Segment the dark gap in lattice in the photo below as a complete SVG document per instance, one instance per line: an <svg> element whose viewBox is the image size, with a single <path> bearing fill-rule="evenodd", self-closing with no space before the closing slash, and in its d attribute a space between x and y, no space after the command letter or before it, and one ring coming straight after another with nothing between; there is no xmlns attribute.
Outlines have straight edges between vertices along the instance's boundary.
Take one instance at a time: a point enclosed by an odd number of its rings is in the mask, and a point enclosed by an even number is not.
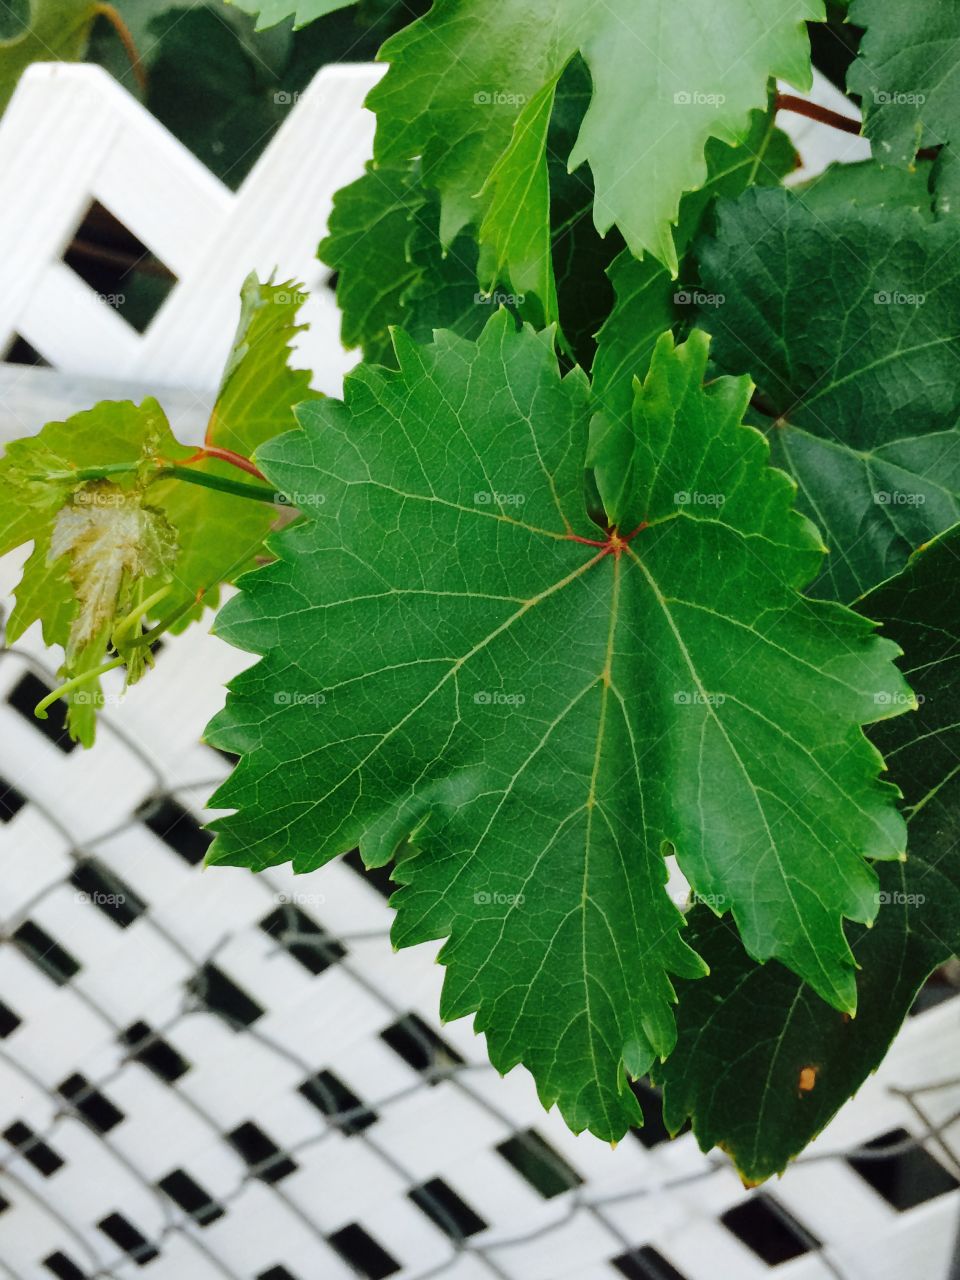
<svg viewBox="0 0 960 1280"><path fill-rule="evenodd" d="M0 776L0 822L7 823L26 805L26 798L11 784L5 779Z"/></svg>
<svg viewBox="0 0 960 1280"><path fill-rule="evenodd" d="M382 1280L400 1270L400 1264L367 1232L357 1223L346 1226L329 1237L328 1242L353 1269L367 1280Z"/></svg>
<svg viewBox="0 0 960 1280"><path fill-rule="evenodd" d="M347 954L346 948L297 906L288 903L280 906L260 921L260 929L274 939L295 959L313 975L317 976Z"/></svg>
<svg viewBox="0 0 960 1280"><path fill-rule="evenodd" d="M141 1267L145 1266L159 1256L158 1251L137 1228L119 1213L114 1212L99 1222L98 1227L107 1237Z"/></svg>
<svg viewBox="0 0 960 1280"><path fill-rule="evenodd" d="M251 1025L264 1014L263 1008L258 1004L212 963L207 963L187 982L187 989L204 1008L222 1018L234 1030Z"/></svg>
<svg viewBox="0 0 960 1280"><path fill-rule="evenodd" d="M630 1086L641 1108L644 1120L643 1125L631 1129L632 1135L643 1145L649 1149L672 1139L664 1121L661 1091L646 1080L631 1081ZM685 1122L678 1135L687 1131L690 1127L689 1122Z"/></svg>
<svg viewBox="0 0 960 1280"><path fill-rule="evenodd" d="M2 356L3 362L36 367L50 367L49 362L41 355L35 349L28 341L19 334L15 333L10 343Z"/></svg>
<svg viewBox="0 0 960 1280"><path fill-rule="evenodd" d="M463 1240L486 1229L488 1225L446 1182L437 1177L407 1192L411 1201L453 1240Z"/></svg>
<svg viewBox="0 0 960 1280"><path fill-rule="evenodd" d="M58 985L64 985L82 968L79 962L36 923L28 920L21 924L11 936L11 940L25 956Z"/></svg>
<svg viewBox="0 0 960 1280"><path fill-rule="evenodd" d="M612 1266L629 1280L687 1280L678 1270L652 1246L643 1246L623 1254L612 1260Z"/></svg>
<svg viewBox="0 0 960 1280"><path fill-rule="evenodd" d="M330 1071L324 1070L310 1077L299 1086L299 1092L313 1105L317 1108L342 1132L348 1136L362 1132L377 1121L378 1116L375 1111L362 1102L360 1098Z"/></svg>
<svg viewBox="0 0 960 1280"><path fill-rule="evenodd" d="M78 1073L74 1073L61 1083L56 1090L89 1124L101 1134L107 1133L124 1120L124 1114L102 1093L88 1082L85 1077Z"/></svg>
<svg viewBox="0 0 960 1280"><path fill-rule="evenodd" d="M544 1198L552 1198L582 1184L583 1179L564 1158L559 1155L535 1130L529 1129L514 1136L496 1147L497 1152Z"/></svg>
<svg viewBox="0 0 960 1280"><path fill-rule="evenodd" d="M333 271L324 278L321 284L335 294L338 285L339 277L339 271Z"/></svg>
<svg viewBox="0 0 960 1280"><path fill-rule="evenodd" d="M786 1210L781 1203L771 1196L761 1193L727 1211L720 1218L720 1222L753 1252L770 1266L779 1265L821 1247L821 1241Z"/></svg>
<svg viewBox="0 0 960 1280"><path fill-rule="evenodd" d="M120 1039L128 1048L128 1058L142 1064L167 1083L173 1083L190 1069L190 1065L175 1048L155 1032L144 1021L138 1021L120 1033Z"/></svg>
<svg viewBox="0 0 960 1280"><path fill-rule="evenodd" d="M69 737L66 724L66 703L62 700L53 703L47 710L47 719L39 720L34 714L35 707L52 691L51 687L30 672L26 672L7 696L8 703L34 728L65 754L71 753L79 745Z"/></svg>
<svg viewBox="0 0 960 1280"><path fill-rule="evenodd" d="M126 928L147 910L147 906L123 879L96 858L91 857L78 861L68 880L86 900L119 927Z"/></svg>
<svg viewBox="0 0 960 1280"><path fill-rule="evenodd" d="M86 1280L85 1273L69 1258L63 1252L58 1251L43 1260L42 1265L58 1280Z"/></svg>
<svg viewBox="0 0 960 1280"><path fill-rule="evenodd" d="M94 200L88 207L72 240L63 254L63 261L107 305L118 312L137 332L144 333L177 282L175 274L99 201Z"/></svg>
<svg viewBox="0 0 960 1280"><path fill-rule="evenodd" d="M272 1185L295 1172L298 1167L295 1161L280 1149L265 1132L250 1120L224 1136L247 1164L252 1175Z"/></svg>
<svg viewBox="0 0 960 1280"><path fill-rule="evenodd" d="M203 859L212 840L211 834L204 830L195 816L169 796L157 796L147 799L135 815L160 839L191 865L198 865Z"/></svg>
<svg viewBox="0 0 960 1280"><path fill-rule="evenodd" d="M21 1020L17 1014L4 1003L0 1000L0 1039L5 1039L15 1031L21 1024Z"/></svg>
<svg viewBox="0 0 960 1280"><path fill-rule="evenodd" d="M380 1033L381 1039L395 1052L417 1071L424 1074L435 1074L463 1064L465 1060L415 1013L411 1012L403 1016Z"/></svg>
<svg viewBox="0 0 960 1280"><path fill-rule="evenodd" d="M156 1184L164 1192L200 1226L204 1227L224 1216L225 1209L183 1169L175 1169Z"/></svg>
<svg viewBox="0 0 960 1280"><path fill-rule="evenodd" d="M65 1165L63 1159L41 1138L27 1125L21 1121L15 1121L4 1130L2 1136L20 1155L45 1177L50 1177Z"/></svg>
<svg viewBox="0 0 960 1280"><path fill-rule="evenodd" d="M282 1265L277 1265L269 1268L265 1271L257 1275L256 1280L297 1280L297 1278Z"/></svg>
<svg viewBox="0 0 960 1280"><path fill-rule="evenodd" d="M908 1210L957 1188L959 1182L925 1149L917 1144L887 1155L882 1154L885 1147L898 1146L911 1140L911 1136L905 1129L899 1128L888 1132L865 1144L865 1149L877 1153L871 1157L847 1156L847 1162L867 1183L898 1211Z"/></svg>
<svg viewBox="0 0 960 1280"><path fill-rule="evenodd" d="M369 884L385 899L389 899L399 886L391 880L391 864L369 869L365 867L358 849L355 849L343 856L343 862Z"/></svg>

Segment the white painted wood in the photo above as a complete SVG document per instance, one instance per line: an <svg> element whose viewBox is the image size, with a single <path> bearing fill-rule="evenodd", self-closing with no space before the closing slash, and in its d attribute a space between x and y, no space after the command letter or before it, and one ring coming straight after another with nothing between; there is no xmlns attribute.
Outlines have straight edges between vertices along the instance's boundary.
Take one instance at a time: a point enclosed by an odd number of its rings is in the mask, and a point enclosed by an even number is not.
<svg viewBox="0 0 960 1280"><path fill-rule="evenodd" d="M79 375L135 379L154 389L174 385L209 391L216 388L237 319L239 286L250 271L298 280L313 291L300 316L311 328L297 339L298 362L314 371L314 386L334 394L354 358L339 346L339 318L332 293L322 285L327 273L315 257L336 190L360 175L372 145L373 119L361 103L384 69L367 65L328 65L318 73L236 194L229 191L103 70L90 65L36 64L26 72L0 125L0 351L19 333L58 370ZM97 199L177 274L178 282L144 335L138 334L59 260L91 200Z"/></svg>

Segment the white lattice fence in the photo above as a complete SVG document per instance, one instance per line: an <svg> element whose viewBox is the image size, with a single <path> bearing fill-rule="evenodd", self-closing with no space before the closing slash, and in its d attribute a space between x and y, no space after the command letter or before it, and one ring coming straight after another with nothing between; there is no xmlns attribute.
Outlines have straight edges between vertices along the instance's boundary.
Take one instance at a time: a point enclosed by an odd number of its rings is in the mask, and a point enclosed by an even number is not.
<svg viewBox="0 0 960 1280"><path fill-rule="evenodd" d="M724 1160L700 1155L690 1134L665 1144L655 1122L612 1149L544 1114L522 1069L500 1080L466 1021L443 1027L435 1019L441 978L432 947L392 953L384 883L349 858L306 877L199 868L206 840L199 826L205 797L229 764L199 741L225 680L247 660L198 628L165 642L152 676L109 709L94 753L71 748L56 717L39 724L31 709L53 677L36 633L0 656L0 1275L29 1280L148 1276L193 1280L335 1280L350 1276L459 1280L760 1280L773 1272L787 1280L946 1277L958 1205L951 1154L933 1138L855 1167L841 1154L897 1129L921 1139L957 1110L960 1088L927 1088L958 1075L960 1002L948 1002L912 1019L883 1068L787 1177L758 1194L745 1191ZM227 193L117 87L91 67L33 69L0 128L0 340L21 335L59 371L0 369L0 441L91 403L110 388L64 381L63 374L124 378L160 393L183 435L195 434L234 324L236 288L250 267L279 270L316 282L315 250L334 189L359 172L371 138L361 100L376 70L340 67L322 72L237 196ZM180 281L142 338L70 277L59 256L94 194L176 271ZM338 348L332 298L321 288L313 309L318 332L304 355L331 391L350 359ZM0 597L10 593L22 556L0 561ZM913 1208L895 1208L922 1186Z"/></svg>

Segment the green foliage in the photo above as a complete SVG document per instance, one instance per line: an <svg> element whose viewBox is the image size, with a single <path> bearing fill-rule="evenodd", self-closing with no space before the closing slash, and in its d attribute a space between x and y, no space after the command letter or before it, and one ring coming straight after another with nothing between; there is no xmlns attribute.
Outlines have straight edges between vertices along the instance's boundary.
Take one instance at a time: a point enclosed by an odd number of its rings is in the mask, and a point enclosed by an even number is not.
<svg viewBox="0 0 960 1280"><path fill-rule="evenodd" d="M960 225L952 218L935 222L896 195L883 207L853 204L846 181L842 199L835 201L779 191L748 191L735 203L720 207L716 236L702 240L697 252L702 289L725 297L725 304L700 315L715 330L717 363L728 372L752 371L758 382L776 461L798 480L801 507L823 528L832 554L817 588L848 602L903 566L912 549L960 519L960 462L956 365L960 349L960 298L956 286Z"/></svg>
<svg viewBox="0 0 960 1280"><path fill-rule="evenodd" d="M660 333L692 316L698 291L678 287L664 267L650 255L638 260L626 249L612 263L608 272L617 300L598 336L598 348L593 370L593 391L607 413L629 414L632 397L632 378L645 374L652 351ZM789 140L775 127L772 109L766 113L754 112L751 130L744 144L734 148L713 140L706 149L708 176L703 188L684 197L674 238L677 255L687 274L685 259L691 240L707 220L716 197L734 197L750 185L776 185L794 168L796 157Z"/></svg>
<svg viewBox="0 0 960 1280"><path fill-rule="evenodd" d="M769 0L761 30L753 6L745 0L731 0L708 11L689 0L618 1L597 11L572 0L531 3L518 0L438 0L429 14L388 41L380 55L391 67L369 99L379 116L375 155L381 165L422 156L425 181L442 193L441 238L448 245L466 225L480 225L483 259L504 268L511 286L530 272L530 260L548 254L549 230L544 201L547 106L564 68L579 50L593 79L593 97L568 160L572 168L588 160L596 187L593 218L601 233L616 224L636 257L650 251L675 275L677 262L671 227L683 192L700 187L707 176L704 149L711 136L733 144L746 137L748 112L766 103L768 77L777 75L804 89L810 82L809 47L803 20L822 17L822 0ZM496 191L522 192L525 217L516 225L497 203ZM538 301L549 318L551 300L548 291Z"/></svg>
<svg viewBox="0 0 960 1280"><path fill-rule="evenodd" d="M858 58L851 67L848 78L850 91L862 96L865 134L870 138L876 158L884 163L906 166L912 163L919 148L960 141L960 9L950 0L915 0L907 7L882 0L853 0L849 10L849 21L866 29Z"/></svg>
<svg viewBox="0 0 960 1280"><path fill-rule="evenodd" d="M344 343L363 352L340 401L319 399L288 362L300 296L295 285L246 282L238 330L201 451L175 442L158 402L104 404L10 446L0 465L0 551L33 542L9 627L14 636L39 619L48 643L61 647L72 732L92 742L102 673L115 666L140 679L155 635L187 624L242 572L239 592L217 616L218 633L261 658L237 679L209 739L241 757L219 794L213 863L312 869L358 844L368 867L393 865L398 946L443 938L443 1017L473 1014L500 1071L523 1062L572 1127L614 1140L640 1119L632 1078L653 1073L672 1129L690 1119L702 1146L722 1145L750 1181L783 1169L878 1064L925 977L958 949L956 661L960 607L960 417L956 138L958 18L945 0L903 5L813 0L619 0L597 7L558 0L414 0L277 0L163 9L157 0L121 0L149 68L148 106L225 180L236 185L324 61L368 59L384 36L374 160L336 199L319 255L336 274ZM777 126L776 76L808 86L811 48L819 70L860 94L875 158L781 189L797 158ZM17 56L26 0L0 18L0 83ZM297 506L300 518L277 522L277 504Z"/></svg>
<svg viewBox="0 0 960 1280"><path fill-rule="evenodd" d="M960 640L960 529L954 529L916 554L901 574L874 590L857 605L864 614L883 622L884 632L904 648L904 672L916 691L920 710L871 730L905 796L910 842L909 859L880 868L880 912L873 928L849 931L857 963L858 1013L852 1020L829 1009L780 964L754 965L728 924L699 906L690 914L688 939L710 965L710 978L681 989L678 1047L656 1076L665 1086L665 1116L674 1131L690 1116L703 1149L722 1143L746 1179L758 1181L780 1171L819 1131L880 1062L927 975L960 949L960 769L960 731L956 718Z"/></svg>
<svg viewBox="0 0 960 1280"><path fill-rule="evenodd" d="M45 642L65 649L62 677L78 687L69 693L69 725L74 736L91 746L95 731L95 711L103 703L95 673L112 652L125 667L130 684L142 676L150 659L140 626L161 608L165 626L181 626L218 599L219 585L252 566L276 514L269 502L252 502L216 486L237 473L217 458L197 458L186 483L182 470L197 451L176 442L158 401L148 398L139 407L129 402L104 402L65 421L47 424L37 436L12 443L0 461L0 554L32 541L6 634L14 640L35 621L42 621ZM287 369L290 338L298 331L293 318L303 299L296 284L261 284L251 275L242 288L240 322L207 432L206 448L252 454L259 445L292 423L291 407L310 398L309 373Z"/></svg>

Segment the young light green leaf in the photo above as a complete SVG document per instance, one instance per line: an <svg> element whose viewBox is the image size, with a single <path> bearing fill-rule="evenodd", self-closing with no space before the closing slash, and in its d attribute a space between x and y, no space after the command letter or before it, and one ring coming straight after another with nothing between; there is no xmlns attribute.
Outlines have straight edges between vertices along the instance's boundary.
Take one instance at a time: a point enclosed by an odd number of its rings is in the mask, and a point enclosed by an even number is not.
<svg viewBox="0 0 960 1280"><path fill-rule="evenodd" d="M880 867L880 912L873 928L849 930L858 968L858 1013L853 1021L831 1010L776 961L760 967L749 959L732 929L702 906L690 913L691 942L710 964L710 978L681 988L678 1048L654 1075L665 1087L665 1118L674 1131L689 1117L703 1149L722 1144L746 1179L756 1182L783 1170L879 1065L928 974L960 949L960 734L955 713L960 689L960 527L956 527L916 553L902 572L858 602L857 609L882 623L884 632L903 647L905 672L917 694L919 711L870 730L905 796L909 835L909 859Z"/></svg>
<svg viewBox="0 0 960 1280"><path fill-rule="evenodd" d="M223 481L236 479L235 466L215 456L203 457L176 441L159 404L150 398L142 404L104 402L62 423L48 423L37 436L12 442L0 462L0 554L33 540L7 630L12 640L40 619L46 644L64 646L66 657L61 673L68 682L92 671L91 680L69 696L70 728L85 745L92 744L100 694L95 671L111 650L124 662L128 683L142 676L150 651L139 643L143 624L157 616L170 626L183 626L217 598L220 585L252 565L276 516L276 506L167 476L171 465L190 462L193 474ZM291 426L293 402L310 400L309 372L288 369L289 344L297 329L293 318L303 298L295 284L261 284L252 276L244 283L240 323L207 432L206 450L232 452L250 470L249 456L260 443ZM292 505L300 495L284 494Z"/></svg>
<svg viewBox="0 0 960 1280"><path fill-rule="evenodd" d="M508 279L515 292L530 300L531 320L538 328L559 321L556 287L553 273L547 140L557 84L552 80L526 103L516 120L510 143L489 174L481 197L486 197L486 210L479 232L480 247L479 278L484 289L492 290L500 279Z"/></svg>
<svg viewBox="0 0 960 1280"><path fill-rule="evenodd" d="M848 602L903 566L912 548L960 519L960 460L956 366L960 350L960 292L957 288L960 225L953 217L934 222L910 207L869 208L823 198L810 208L803 197L784 191L748 191L737 202L720 205L716 236L703 239L696 250L704 291L725 296L725 304L699 314L715 333L717 363L726 372L756 371L764 409L774 417L770 432L774 459L794 476L800 488L800 504L823 529L832 554L817 588Z"/></svg>
<svg viewBox="0 0 960 1280"><path fill-rule="evenodd" d="M106 402L63 423L49 423L37 436L10 443L0 463L0 555L32 539L34 547L15 592L16 605L6 626L9 639L16 640L30 624L41 619L45 643L64 647L66 657L61 673L66 680L97 668L104 659L115 627L150 581L166 582L172 573L176 533L163 516L142 503L146 476L160 454L172 461L186 457L191 451L177 444L157 401L147 400L141 405ZM92 745L100 683L92 679L80 698L70 699L68 716L71 732L86 745ZM88 467L109 468L115 465L133 467L112 481L82 482L75 474Z"/></svg>
<svg viewBox="0 0 960 1280"><path fill-rule="evenodd" d="M292 406L318 397L310 388L310 371L290 368L290 343L300 330L295 317L306 296L296 281L262 283L251 273L242 286L240 320L207 430L205 443L208 447L226 449L249 459L261 444L293 426ZM218 604L220 584L230 582L254 564L277 514L270 506L170 479L159 481L151 491L151 502L162 507L177 530L191 531L192 536L183 536L173 580L163 602L164 616L187 609L177 626L185 626L206 608ZM197 471L236 479L238 471L230 464L210 457L194 464ZM153 581L151 591L162 584Z"/></svg>
<svg viewBox="0 0 960 1280"><path fill-rule="evenodd" d="M527 1064L547 1105L557 1102L571 1126L616 1139L640 1114L627 1082L674 1046L671 975L697 976L704 968L681 939L681 915L665 891L667 842L691 881L731 910L753 955L779 955L840 1007L852 1007L855 983L841 919L872 917L877 880L862 857L899 857L903 827L861 724L898 711L909 695L891 660L896 648L853 612L800 595L821 555L812 527L792 511L789 480L768 466L764 438L740 423L750 390L745 379L703 383L708 341L699 333L678 349L665 334L637 397L634 421L593 442L592 457L613 527L606 533L588 520L582 495L590 400L579 370L562 379L548 338L497 314L474 345L442 332L425 348L396 333L399 372L363 366L346 379L344 405L327 400L299 410L303 431L269 444L258 457L272 483L317 494L302 523L270 539L278 561L248 577L217 619L219 635L264 657L234 682L227 706L208 731L209 741L243 755L213 803L237 811L219 822L209 860L261 868L288 860L308 871L358 843L368 866L398 858L395 939L401 946L446 936L443 1016L476 1015L498 1069Z"/></svg>
<svg viewBox="0 0 960 1280"><path fill-rule="evenodd" d="M781 76L800 88L809 88L811 73L805 21L823 19L823 0L767 0L761 23L752 0L736 0L706 8L695 0L617 0L598 9L572 0L496 0L437 0L430 13L389 40L379 55L392 65L368 101L379 117L375 153L381 165L423 156L425 182L440 189L442 203L441 237L448 244L467 224L483 224L495 195L484 185L495 172L497 192L538 191L528 208L513 209L508 235L504 208L485 227L493 260L505 265L501 249L508 245L507 276L515 290L514 273L529 271L531 247L549 243L544 208L543 104L573 55L581 51L593 78L593 98L568 161L572 169L588 161L596 187L594 219L601 234L616 224L636 257L650 251L674 274L678 265L671 231L682 193L702 186L707 176L704 149L711 136L733 144L747 137L750 111L765 104L769 76Z"/></svg>

